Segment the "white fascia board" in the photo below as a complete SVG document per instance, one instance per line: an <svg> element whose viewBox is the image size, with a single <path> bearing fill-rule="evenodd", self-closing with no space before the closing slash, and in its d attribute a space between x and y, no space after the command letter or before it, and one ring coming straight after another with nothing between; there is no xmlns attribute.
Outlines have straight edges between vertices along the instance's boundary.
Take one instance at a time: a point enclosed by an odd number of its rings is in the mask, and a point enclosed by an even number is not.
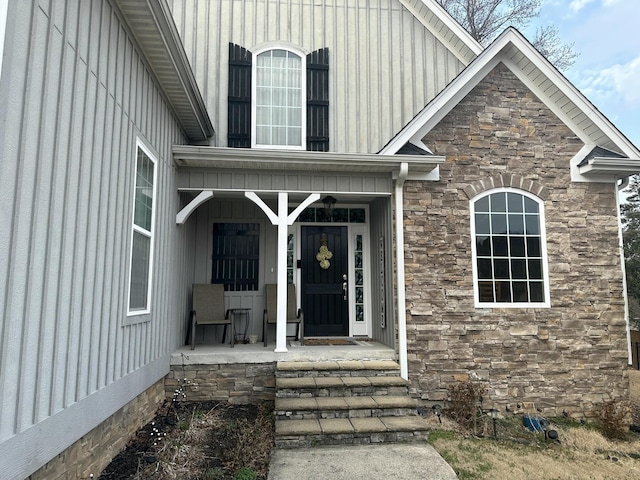
<svg viewBox="0 0 640 480"><path fill-rule="evenodd" d="M390 172L398 170L401 163L408 163L411 173L428 173L445 161L445 157L428 155L405 155L351 154L327 152L253 149L243 149L223 147L210 147L174 145L173 149L174 163L180 167L205 167L240 169L273 170L275 169L288 171L297 170L356 172Z"/></svg>
<svg viewBox="0 0 640 480"><path fill-rule="evenodd" d="M419 0L414 3L422 3L424 7L430 10L438 20L442 22L446 28L454 34L455 38L459 39L476 57L484 48L439 4L433 0ZM424 17L416 7L411 0L400 0L401 4L424 26L465 65L468 65L469 59L445 35Z"/></svg>
<svg viewBox="0 0 640 480"><path fill-rule="evenodd" d="M500 60L496 57L487 56L486 51L478 57L457 77L444 89L419 113L410 121L398 135L381 150L379 154L393 155L408 142L414 144L423 144L422 138L433 128L498 64Z"/></svg>
<svg viewBox="0 0 640 480"><path fill-rule="evenodd" d="M640 151L565 77L528 42L517 30L511 28L501 35L506 41L511 43L529 60L538 68L543 75L556 85L575 107L579 109L603 132L621 149L623 154L631 158L640 157ZM546 95L537 88L526 74L512 62L504 59L505 64L561 119L569 126L572 126L572 122L562 110L555 105ZM573 126L574 132L586 143L590 143L582 128Z"/></svg>
<svg viewBox="0 0 640 480"><path fill-rule="evenodd" d="M588 99L562 75L515 29L509 27L490 45L456 78L417 115L405 127L399 134L380 151L381 154L393 155L406 143L419 141L477 85L498 63L502 62L529 88L564 122L571 128L585 144L593 144L582 128L578 128L565 113L567 109L559 107L542 92L528 75L505 54L512 45L523 55L568 98L571 104L585 113L591 122L613 141L625 155L631 158L640 158L640 152L604 115L595 108Z"/></svg>
<svg viewBox="0 0 640 480"><path fill-rule="evenodd" d="M591 177L596 176L607 176L609 181L615 179L640 173L640 158L629 159L625 158L599 157L595 157L588 160L586 164L579 167L579 174Z"/></svg>

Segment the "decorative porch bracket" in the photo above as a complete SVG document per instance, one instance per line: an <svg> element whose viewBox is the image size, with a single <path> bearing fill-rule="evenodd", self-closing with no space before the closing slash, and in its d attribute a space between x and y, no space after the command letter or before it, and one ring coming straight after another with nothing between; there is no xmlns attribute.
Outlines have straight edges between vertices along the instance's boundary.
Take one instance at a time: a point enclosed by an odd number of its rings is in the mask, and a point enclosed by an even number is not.
<svg viewBox="0 0 640 480"><path fill-rule="evenodd" d="M176 224L180 225L184 224L190 215L203 203L214 197L213 190L204 190L196 197L176 215Z"/></svg>
<svg viewBox="0 0 640 480"><path fill-rule="evenodd" d="M300 213L311 204L320 199L320 193L312 193L290 214L288 214L288 192L278 192L278 210L277 214L254 192L245 192L245 197L249 199L262 209L269 219L272 224L278 226L277 245L277 312L276 335L276 347L274 352L279 353L288 351L286 347L286 328L287 284L287 248L288 226L292 225Z"/></svg>

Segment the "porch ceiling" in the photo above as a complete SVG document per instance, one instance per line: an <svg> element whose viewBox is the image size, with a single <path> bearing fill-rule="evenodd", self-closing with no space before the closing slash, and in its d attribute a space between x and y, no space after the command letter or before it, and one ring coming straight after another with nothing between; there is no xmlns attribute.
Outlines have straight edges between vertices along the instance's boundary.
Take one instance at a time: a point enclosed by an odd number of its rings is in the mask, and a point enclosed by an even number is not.
<svg viewBox="0 0 640 480"><path fill-rule="evenodd" d="M408 163L410 174L428 174L445 161L445 157L426 155L407 155L347 154L328 152L316 152L292 150L274 150L192 146L174 145L173 150L174 161L178 167L189 167L227 169L256 170L308 171L315 172L384 172L391 173L398 172L402 163Z"/></svg>

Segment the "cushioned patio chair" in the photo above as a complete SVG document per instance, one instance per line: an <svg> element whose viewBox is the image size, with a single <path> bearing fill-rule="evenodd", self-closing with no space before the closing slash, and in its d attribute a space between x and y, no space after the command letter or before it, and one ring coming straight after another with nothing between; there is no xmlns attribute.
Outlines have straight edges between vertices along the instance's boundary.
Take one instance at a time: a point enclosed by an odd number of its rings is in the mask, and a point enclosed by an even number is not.
<svg viewBox="0 0 640 480"><path fill-rule="evenodd" d="M194 284L192 288L191 334L191 349L195 349L195 334L197 325L224 325L223 340L224 344L228 325L231 325L230 347L234 347L234 329L232 319L229 313L229 309L225 311L224 302L224 285L220 284Z"/></svg>
<svg viewBox="0 0 640 480"><path fill-rule="evenodd" d="M304 325L302 309L297 309L296 298L296 290L294 284L288 284L287 295L287 311L286 320L287 324L292 323L297 324L296 333L296 338L299 338L301 344L304 344ZM263 317L263 334L264 346L267 347L268 337L268 325L277 323L277 284L266 284L265 288L266 306Z"/></svg>

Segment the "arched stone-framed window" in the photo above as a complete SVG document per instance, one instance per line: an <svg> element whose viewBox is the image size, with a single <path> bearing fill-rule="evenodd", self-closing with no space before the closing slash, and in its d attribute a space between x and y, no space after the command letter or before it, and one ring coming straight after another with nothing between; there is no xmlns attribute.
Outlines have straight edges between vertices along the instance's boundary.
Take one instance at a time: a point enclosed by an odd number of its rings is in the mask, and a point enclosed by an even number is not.
<svg viewBox="0 0 640 480"><path fill-rule="evenodd" d="M479 308L550 307L544 208L544 204L541 198L525 190L508 186L489 189L472 197L470 201L474 290L475 306Z"/></svg>

